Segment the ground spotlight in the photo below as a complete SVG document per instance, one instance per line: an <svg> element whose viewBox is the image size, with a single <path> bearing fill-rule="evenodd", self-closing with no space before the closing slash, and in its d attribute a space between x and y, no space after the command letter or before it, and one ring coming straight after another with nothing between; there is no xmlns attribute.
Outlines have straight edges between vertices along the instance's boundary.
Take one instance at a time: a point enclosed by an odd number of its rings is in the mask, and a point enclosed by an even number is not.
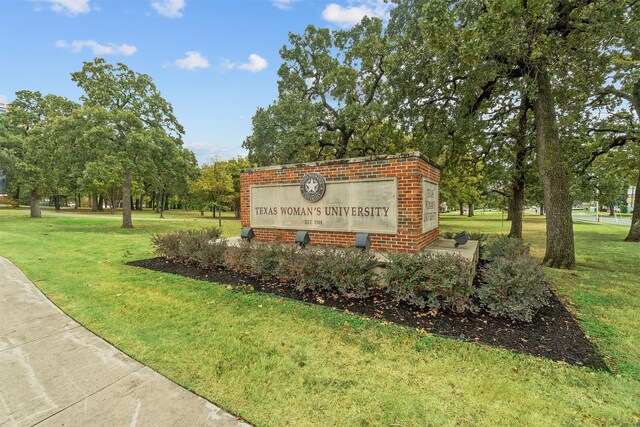
<svg viewBox="0 0 640 427"><path fill-rule="evenodd" d="M455 248L457 248L462 245L464 245L468 242L469 238L467 231L461 231L463 232L457 234L454 238L455 242Z"/></svg>
<svg viewBox="0 0 640 427"><path fill-rule="evenodd" d="M241 237L243 240L247 240L249 243L254 237L255 239L255 234L252 227L243 227L241 231Z"/></svg>
<svg viewBox="0 0 640 427"><path fill-rule="evenodd" d="M295 238L295 243L299 245L303 248L310 242L310 237L308 231L298 231Z"/></svg>
<svg viewBox="0 0 640 427"><path fill-rule="evenodd" d="M356 233L355 240L355 244L354 246L359 249L369 250L371 246L371 239L369 233Z"/></svg>

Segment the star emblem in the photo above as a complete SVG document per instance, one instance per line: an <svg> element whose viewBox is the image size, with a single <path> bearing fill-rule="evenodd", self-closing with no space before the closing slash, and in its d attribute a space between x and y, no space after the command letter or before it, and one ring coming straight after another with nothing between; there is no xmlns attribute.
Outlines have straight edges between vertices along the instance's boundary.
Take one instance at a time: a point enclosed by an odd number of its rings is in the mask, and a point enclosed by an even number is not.
<svg viewBox="0 0 640 427"><path fill-rule="evenodd" d="M325 194L325 180L323 176L316 172L312 172L307 174L301 179L300 184L300 191L303 198L312 203L319 201Z"/></svg>
<svg viewBox="0 0 640 427"><path fill-rule="evenodd" d="M317 180L313 179L311 179L307 181L306 186L306 190L310 193L316 193L316 192L318 188L318 184Z"/></svg>

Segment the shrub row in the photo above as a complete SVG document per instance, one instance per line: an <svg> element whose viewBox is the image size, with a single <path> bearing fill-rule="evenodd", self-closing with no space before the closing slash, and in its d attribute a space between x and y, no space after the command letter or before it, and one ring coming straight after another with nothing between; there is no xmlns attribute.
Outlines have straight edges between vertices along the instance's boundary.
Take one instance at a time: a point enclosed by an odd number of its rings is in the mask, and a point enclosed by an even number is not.
<svg viewBox="0 0 640 427"><path fill-rule="evenodd" d="M182 231L151 237L158 255L175 261L191 263L206 268L224 267L237 272L251 275L266 281L274 281L292 285L300 291L333 291L347 298L367 298L374 288L386 283L386 292L395 299L434 312L447 308L457 313L476 312L481 306L494 316L530 322L537 311L548 302L550 292L544 280L542 269L529 255L529 247L520 240L501 237L490 239L485 246L486 258L492 261L482 269L483 280L478 289L474 287L470 261L456 254L412 253L396 253L391 255L391 262L380 276L376 272L377 262L370 252L354 249L317 248L301 250L297 246L274 243L268 244L242 242L239 246L228 246L226 240L219 240L220 229Z"/></svg>
<svg viewBox="0 0 640 427"><path fill-rule="evenodd" d="M367 298L372 288L378 285L375 269L377 262L371 253L355 249L340 250L331 248L301 250L294 245L249 243L243 242L237 246L229 246L224 239L218 240L221 234L218 229L197 231L181 231L163 235L153 235L151 241L158 255L175 261L194 264L204 268L224 267L237 272L251 275L266 281L277 281L290 284L302 291L335 291L346 298Z"/></svg>

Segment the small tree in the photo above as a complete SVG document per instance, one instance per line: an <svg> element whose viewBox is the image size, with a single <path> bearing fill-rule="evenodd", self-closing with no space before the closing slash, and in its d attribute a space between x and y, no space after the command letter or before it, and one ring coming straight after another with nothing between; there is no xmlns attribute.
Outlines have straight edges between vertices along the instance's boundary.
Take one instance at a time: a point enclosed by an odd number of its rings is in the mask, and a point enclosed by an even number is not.
<svg viewBox="0 0 640 427"><path fill-rule="evenodd" d="M219 224L221 227L221 206L227 202L234 191L233 184L233 180L225 162L215 161L211 164L203 164L200 175L192 184L192 192L195 193L204 200L212 205L212 212L215 218L215 209L218 208Z"/></svg>

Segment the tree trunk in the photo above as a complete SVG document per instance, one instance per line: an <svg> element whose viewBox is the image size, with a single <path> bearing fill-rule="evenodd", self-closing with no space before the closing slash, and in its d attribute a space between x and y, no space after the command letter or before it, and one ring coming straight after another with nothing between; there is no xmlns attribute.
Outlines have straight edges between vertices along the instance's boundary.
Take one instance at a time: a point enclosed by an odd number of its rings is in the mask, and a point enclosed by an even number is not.
<svg viewBox="0 0 640 427"><path fill-rule="evenodd" d="M464 215L464 204L461 202L459 202L459 215L462 216Z"/></svg>
<svg viewBox="0 0 640 427"><path fill-rule="evenodd" d="M218 205L218 211L219 227L223 226L222 225L221 212L221 207L222 206Z"/></svg>
<svg viewBox="0 0 640 427"><path fill-rule="evenodd" d="M634 202L634 206L633 210L630 230L625 240L629 242L640 242L640 176L639 174L635 190Z"/></svg>
<svg viewBox="0 0 640 427"><path fill-rule="evenodd" d="M91 198L92 200L92 212L97 212L98 210L98 198L96 194L93 194Z"/></svg>
<svg viewBox="0 0 640 427"><path fill-rule="evenodd" d="M241 213L241 208L240 197L236 197L234 200L234 207L235 217L236 219L240 219Z"/></svg>
<svg viewBox="0 0 640 427"><path fill-rule="evenodd" d="M60 196L58 195L56 195L52 198L54 202L55 211L60 211L61 208L60 203Z"/></svg>
<svg viewBox="0 0 640 427"><path fill-rule="evenodd" d="M544 202L546 209L546 251L543 264L550 267L566 269L573 269L575 265L575 255L572 216L572 200L569 190L569 182L566 168L564 150L560 141L555 110L555 105L549 76L543 68L539 67L536 71L537 95L534 105L534 112L538 161L540 176L543 184L544 196Z"/></svg>
<svg viewBox="0 0 640 427"><path fill-rule="evenodd" d="M122 209L123 217L122 228L133 228L132 222L131 199L131 191L132 175L130 171L126 171L124 175L123 194L123 204Z"/></svg>
<svg viewBox="0 0 640 427"><path fill-rule="evenodd" d="M527 142L527 114L530 107L529 98L523 94L521 102L519 114L517 132L515 136L516 146L514 169L514 180L512 184L512 213L512 221L510 231L508 237L515 238L522 238L524 198L526 165L526 158L529 150Z"/></svg>
<svg viewBox="0 0 640 427"><path fill-rule="evenodd" d="M508 200L507 211L507 220L510 221L513 219L514 211L514 207L513 205L514 201L513 197L510 197Z"/></svg>
<svg viewBox="0 0 640 427"><path fill-rule="evenodd" d="M544 204L541 203L540 206L540 210L539 215L542 216L544 215Z"/></svg>
<svg viewBox="0 0 640 427"><path fill-rule="evenodd" d="M472 217L474 216L473 205L474 204L470 203L468 205L468 217Z"/></svg>
<svg viewBox="0 0 640 427"><path fill-rule="evenodd" d="M518 185L513 187L512 208L512 220L510 230L508 237L515 238L522 238L523 218L524 185L524 178L522 181L517 183Z"/></svg>
<svg viewBox="0 0 640 427"><path fill-rule="evenodd" d="M609 207L609 216L615 216L615 204L610 204Z"/></svg>
<svg viewBox="0 0 640 427"><path fill-rule="evenodd" d="M30 217L33 218L41 218L41 213L40 206L39 204L40 198L36 189L34 189L30 194Z"/></svg>
<svg viewBox="0 0 640 427"><path fill-rule="evenodd" d="M104 208L104 199L103 195L99 195L97 205L97 210L101 212L103 212Z"/></svg>

